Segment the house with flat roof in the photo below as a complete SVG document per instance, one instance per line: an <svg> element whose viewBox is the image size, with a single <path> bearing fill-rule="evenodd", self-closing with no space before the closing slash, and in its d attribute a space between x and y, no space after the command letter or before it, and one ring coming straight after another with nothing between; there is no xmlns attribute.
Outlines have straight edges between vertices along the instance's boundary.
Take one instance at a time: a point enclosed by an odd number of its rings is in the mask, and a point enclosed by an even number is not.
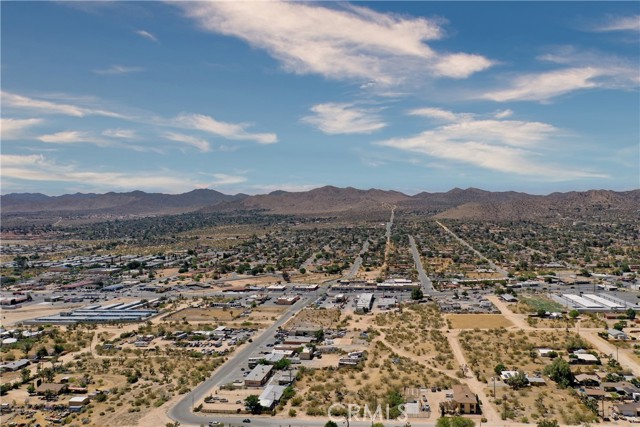
<svg viewBox="0 0 640 427"><path fill-rule="evenodd" d="M27 359L21 359L19 360L5 363L5 364L0 365L0 372L8 372L6 371L12 372L20 370L24 368L30 364L30 361Z"/></svg>
<svg viewBox="0 0 640 427"><path fill-rule="evenodd" d="M260 387L265 384L270 377L272 372L274 368L273 365L256 365L252 370L245 379L245 386L250 387Z"/></svg>
<svg viewBox="0 0 640 427"><path fill-rule="evenodd" d="M259 398L260 405L264 408L272 409L279 401L282 397L283 394L286 387L281 385L269 384L262 393Z"/></svg>
<svg viewBox="0 0 640 427"><path fill-rule="evenodd" d="M44 395L48 393L52 393L58 395L66 392L68 388L68 384L48 383L43 383L37 387L36 392L37 395Z"/></svg>

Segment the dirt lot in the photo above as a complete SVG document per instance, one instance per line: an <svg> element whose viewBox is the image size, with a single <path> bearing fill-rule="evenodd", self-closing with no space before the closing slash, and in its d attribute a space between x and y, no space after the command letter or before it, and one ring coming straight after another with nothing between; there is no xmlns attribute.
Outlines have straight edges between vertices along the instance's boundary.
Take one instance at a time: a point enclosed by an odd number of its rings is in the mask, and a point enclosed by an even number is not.
<svg viewBox="0 0 640 427"><path fill-rule="evenodd" d="M252 308L250 315L244 319L252 322L268 322L273 321L280 317L283 312L287 309L287 307L281 306L268 306L258 306L260 307Z"/></svg>
<svg viewBox="0 0 640 427"><path fill-rule="evenodd" d="M21 308L12 310L6 309L1 309L2 319L1 324L4 326L9 326L20 322L38 317L55 315L62 311L65 311L87 305L81 303L75 304L55 303L43 302L41 303L32 304Z"/></svg>
<svg viewBox="0 0 640 427"><path fill-rule="evenodd" d="M451 321L451 327L454 329L473 329L477 328L482 329L488 329L514 326L511 322L502 315L484 314L451 314L446 316L446 319Z"/></svg>
<svg viewBox="0 0 640 427"><path fill-rule="evenodd" d="M331 328L335 328L339 321L340 317L340 309L304 309L291 319L284 325L284 329L289 329L313 327Z"/></svg>
<svg viewBox="0 0 640 427"><path fill-rule="evenodd" d="M460 343L470 368L481 381L488 383L487 395L492 396L493 391L491 378L495 376L494 368L499 363L503 363L508 369L521 370L529 374L543 371L545 366L550 363L549 358L540 358L534 350L543 347L565 352L570 342L580 342L579 346L588 347L587 343L572 333L567 333L563 330L553 331L537 331L507 330L502 328L489 330L467 330L460 333ZM563 423L576 424L583 422L591 422L593 415L577 398L571 395L569 389L562 389L546 377L546 385L516 391L506 388L498 391L498 399L493 402L498 413L506 413L509 419L519 420L527 414L534 420L543 416L557 419ZM583 372L589 368L582 367Z"/></svg>

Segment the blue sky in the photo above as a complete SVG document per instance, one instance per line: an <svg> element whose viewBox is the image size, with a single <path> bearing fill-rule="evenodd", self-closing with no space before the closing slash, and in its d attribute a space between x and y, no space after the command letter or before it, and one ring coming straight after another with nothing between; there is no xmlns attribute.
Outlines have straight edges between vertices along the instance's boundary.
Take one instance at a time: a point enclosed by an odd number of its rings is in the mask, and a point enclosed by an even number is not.
<svg viewBox="0 0 640 427"><path fill-rule="evenodd" d="M139 190L172 193L207 187L227 193L261 194L275 190L301 191L325 185L394 189L410 194L470 187L543 193L600 188L626 190L640 187L640 2L383 2L327 3L233 2L2 2L2 160L2 193L39 192L50 194Z"/></svg>

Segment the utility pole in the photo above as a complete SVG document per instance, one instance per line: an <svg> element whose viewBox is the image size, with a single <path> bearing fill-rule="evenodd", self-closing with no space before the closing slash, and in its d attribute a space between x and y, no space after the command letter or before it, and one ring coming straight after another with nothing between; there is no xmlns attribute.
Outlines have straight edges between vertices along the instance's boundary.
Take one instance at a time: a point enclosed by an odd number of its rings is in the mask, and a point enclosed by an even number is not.
<svg viewBox="0 0 640 427"><path fill-rule="evenodd" d="M496 377L494 375L493 379L494 397L495 400L497 398L496 393Z"/></svg>

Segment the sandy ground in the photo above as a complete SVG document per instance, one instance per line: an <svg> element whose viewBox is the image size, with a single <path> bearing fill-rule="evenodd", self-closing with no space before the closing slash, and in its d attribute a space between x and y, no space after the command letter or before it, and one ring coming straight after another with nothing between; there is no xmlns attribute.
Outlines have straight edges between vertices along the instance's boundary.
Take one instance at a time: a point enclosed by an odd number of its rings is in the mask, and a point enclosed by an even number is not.
<svg viewBox="0 0 640 427"><path fill-rule="evenodd" d="M511 322L502 315L484 314L451 314L446 316L446 319L450 320L453 329L472 329L477 328L484 329L488 329L513 326L513 323Z"/></svg>
<svg viewBox="0 0 640 427"><path fill-rule="evenodd" d="M0 310L2 315L2 325L6 326L10 326L26 320L32 319L38 317L55 315L62 311L65 311L80 307L87 304L81 303L73 304L42 302L15 309L4 309Z"/></svg>

